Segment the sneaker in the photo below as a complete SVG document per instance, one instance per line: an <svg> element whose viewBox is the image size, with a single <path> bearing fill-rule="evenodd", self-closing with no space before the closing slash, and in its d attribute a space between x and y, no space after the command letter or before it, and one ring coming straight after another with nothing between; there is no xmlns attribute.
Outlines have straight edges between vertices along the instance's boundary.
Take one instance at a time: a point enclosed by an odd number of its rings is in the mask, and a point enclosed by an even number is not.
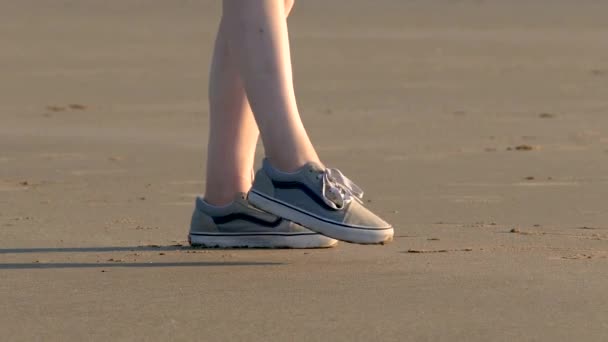
<svg viewBox="0 0 608 342"><path fill-rule="evenodd" d="M192 246L196 246L216 248L321 248L334 246L337 241L307 229L292 222L262 211L250 205L246 199L246 194L242 193L229 205L222 207L211 206L198 196L192 218L189 236L189 241Z"/></svg>
<svg viewBox="0 0 608 342"><path fill-rule="evenodd" d="M308 163L295 172L291 173L282 172L272 167L268 160L264 160L262 168L257 172L252 189L248 196L249 202L259 208L270 213L300 224L305 227L332 238L349 242L365 244L375 244L382 243L392 240L395 231L392 226L364 207L361 201L364 192L337 169L324 168L314 163Z"/></svg>

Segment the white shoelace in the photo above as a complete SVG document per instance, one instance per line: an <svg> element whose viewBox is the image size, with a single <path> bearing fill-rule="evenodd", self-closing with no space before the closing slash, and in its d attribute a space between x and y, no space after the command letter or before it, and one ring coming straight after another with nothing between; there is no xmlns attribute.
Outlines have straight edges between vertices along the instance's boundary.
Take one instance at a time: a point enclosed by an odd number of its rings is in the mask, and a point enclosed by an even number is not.
<svg viewBox="0 0 608 342"><path fill-rule="evenodd" d="M322 175L322 179L323 183L322 188L322 193L324 202L333 209L340 210L342 209L354 199L360 202L364 193L362 189L344 175L337 169L327 168Z"/></svg>

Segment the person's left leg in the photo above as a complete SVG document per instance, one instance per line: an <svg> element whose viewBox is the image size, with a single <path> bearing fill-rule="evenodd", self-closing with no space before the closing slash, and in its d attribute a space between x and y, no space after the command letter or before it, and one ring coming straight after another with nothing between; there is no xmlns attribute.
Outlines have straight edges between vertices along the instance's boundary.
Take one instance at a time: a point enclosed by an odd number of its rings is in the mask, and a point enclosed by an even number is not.
<svg viewBox="0 0 608 342"><path fill-rule="evenodd" d="M216 39L209 80L209 136L207 150L205 201L211 205L223 206L233 201L235 194L239 192L247 192L251 186L254 157L259 132L250 108L239 74L232 61L223 32L223 26L221 22Z"/></svg>
<svg viewBox="0 0 608 342"><path fill-rule="evenodd" d="M246 193L252 185L252 172L259 131L252 113L241 78L231 55L225 35L222 20L217 34L212 61L209 82L209 113L210 117L206 177L205 201L210 204L220 206L229 204L234 198L236 193ZM288 16L294 4L294 0L285 0L285 16Z"/></svg>
<svg viewBox="0 0 608 342"><path fill-rule="evenodd" d="M210 114L210 131L208 147L206 190L205 198L197 198L188 237L190 244L194 246L229 248L235 247L278 248L322 248L335 246L337 241L306 229L294 223L253 207L245 197L252 184L252 172L256 145L259 133L241 80L225 39L223 24L220 25L216 40L211 70L209 88ZM293 0L285 0L285 16L293 5Z"/></svg>

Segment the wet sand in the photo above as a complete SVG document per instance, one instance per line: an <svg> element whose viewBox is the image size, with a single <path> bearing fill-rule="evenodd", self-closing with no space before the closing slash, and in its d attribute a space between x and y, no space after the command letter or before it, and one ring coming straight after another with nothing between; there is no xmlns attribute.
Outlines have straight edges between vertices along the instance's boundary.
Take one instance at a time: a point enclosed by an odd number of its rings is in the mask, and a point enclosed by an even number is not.
<svg viewBox="0 0 608 342"><path fill-rule="evenodd" d="M0 289L0 328L2 340L310 340L449 341L466 340L603 341L608 333L608 205L608 39L607 4L596 1L439 1L299 1L290 20L296 89L305 123L325 163L341 170L365 189L368 205L396 226L396 241L386 246L341 245L329 250L191 250L184 245L194 197L203 191L205 144L207 137L207 69L220 7L213 1L0 1Z"/></svg>

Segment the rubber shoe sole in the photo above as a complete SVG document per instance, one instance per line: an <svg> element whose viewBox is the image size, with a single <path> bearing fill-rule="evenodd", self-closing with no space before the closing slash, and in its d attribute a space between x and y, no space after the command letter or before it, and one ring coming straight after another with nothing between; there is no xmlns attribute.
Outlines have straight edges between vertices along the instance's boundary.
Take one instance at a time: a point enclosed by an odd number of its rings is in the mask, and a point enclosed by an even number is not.
<svg viewBox="0 0 608 342"><path fill-rule="evenodd" d="M294 249L327 248L335 246L337 241L316 233L190 233L188 237L190 245L194 247L213 248L249 248Z"/></svg>

